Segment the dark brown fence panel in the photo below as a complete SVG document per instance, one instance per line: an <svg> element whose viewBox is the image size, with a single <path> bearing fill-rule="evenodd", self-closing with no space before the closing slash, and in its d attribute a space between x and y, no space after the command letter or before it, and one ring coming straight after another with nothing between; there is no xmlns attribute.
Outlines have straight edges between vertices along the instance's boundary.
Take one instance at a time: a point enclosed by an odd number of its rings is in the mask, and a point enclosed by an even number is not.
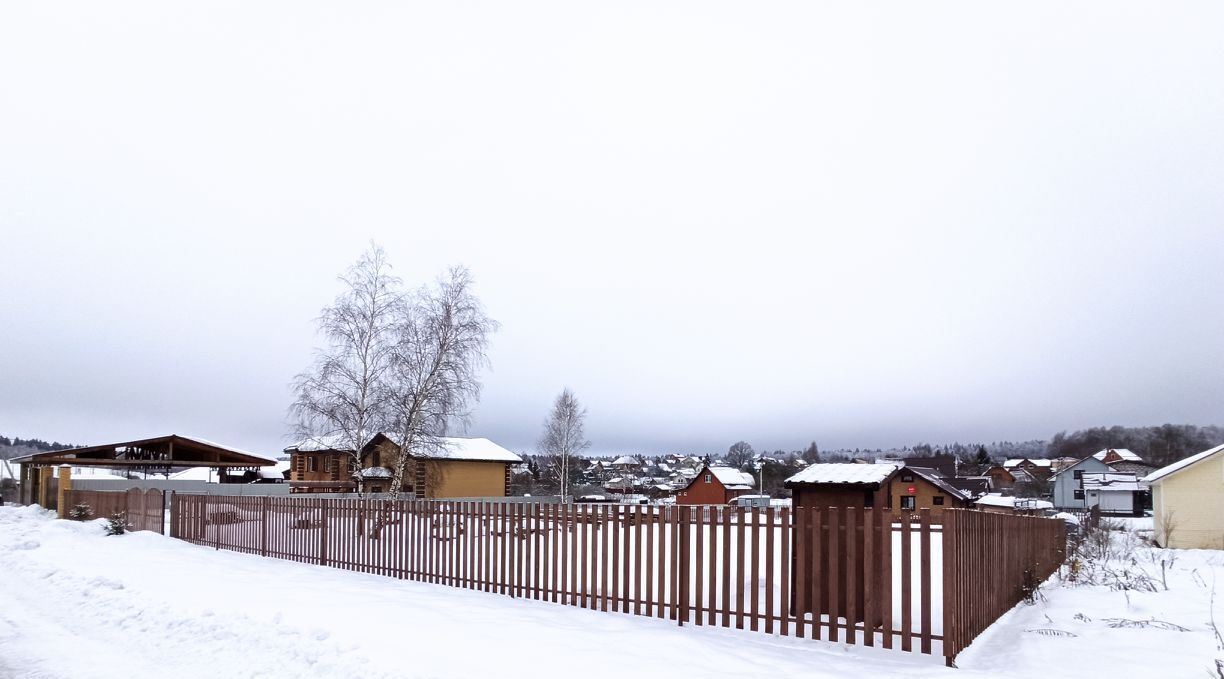
<svg viewBox="0 0 1224 679"><path fill-rule="evenodd" d="M1009 609L1030 595L1038 585L1055 573L1065 558L1065 525L1061 520L964 510L950 510L946 513L943 537L943 612L945 635L943 652L949 663L983 631Z"/></svg>
<svg viewBox="0 0 1224 679"><path fill-rule="evenodd" d="M140 489L134 488L122 491L68 490L65 499L70 511L75 505L85 505L89 510L91 518L110 518L119 514L125 515L129 530L165 533L165 497L163 491L155 489Z"/></svg>

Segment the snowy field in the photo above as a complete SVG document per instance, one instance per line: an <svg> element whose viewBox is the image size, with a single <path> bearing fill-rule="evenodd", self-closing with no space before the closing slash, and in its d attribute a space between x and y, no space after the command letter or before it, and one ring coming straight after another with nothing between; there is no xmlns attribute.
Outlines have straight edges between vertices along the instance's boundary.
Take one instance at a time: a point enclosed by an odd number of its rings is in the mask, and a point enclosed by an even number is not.
<svg viewBox="0 0 1224 679"><path fill-rule="evenodd" d="M101 523L60 522L38 508L0 507L0 677L534 677L752 677L768 675L807 677L958 677L1213 676L1217 649L1210 622L1211 585L1224 572L1222 553L1181 551L1167 574L1168 592L1113 591L1106 585L1046 583L1043 602L1012 611L960 656L960 669L944 669L940 658L715 628L679 627L669 621L605 613L210 549L149 533L105 537ZM1166 622L1188 631L1158 626L1111 626L1111 619ZM1159 565L1145 552L1137 553L1138 565L1159 575Z"/></svg>

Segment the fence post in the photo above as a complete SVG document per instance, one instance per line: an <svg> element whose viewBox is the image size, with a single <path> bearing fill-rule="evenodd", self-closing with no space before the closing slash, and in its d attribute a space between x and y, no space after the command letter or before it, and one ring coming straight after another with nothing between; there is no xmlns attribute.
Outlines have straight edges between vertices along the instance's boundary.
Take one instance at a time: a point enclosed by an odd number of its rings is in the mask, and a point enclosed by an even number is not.
<svg viewBox="0 0 1224 679"><path fill-rule="evenodd" d="M219 550L220 542L220 523L214 522L214 545L216 550ZM208 501L211 496L205 495L205 526L208 523L207 514Z"/></svg>
<svg viewBox="0 0 1224 679"><path fill-rule="evenodd" d="M321 525L320 530L320 565L326 566L328 558L327 550L328 544L328 519L327 510L328 500L320 500L319 512Z"/></svg>
<svg viewBox="0 0 1224 679"><path fill-rule="evenodd" d="M681 529L677 540L678 550L679 573L678 584L679 603L678 626L683 626L688 619L690 612L690 601L689 597L690 579L689 569L690 555L690 527L692 506L683 504L680 508L679 518Z"/></svg>
<svg viewBox="0 0 1224 679"><path fill-rule="evenodd" d="M270 497L266 495L262 497L261 506L261 556L267 557L268 553L268 522Z"/></svg>
<svg viewBox="0 0 1224 679"><path fill-rule="evenodd" d="M167 528L167 535L174 538L180 537L180 532L178 528L178 511L175 501L175 495L174 491L165 491L163 494L163 504L169 506L169 524Z"/></svg>
<svg viewBox="0 0 1224 679"><path fill-rule="evenodd" d="M71 467L65 464L58 467L57 508L58 519L66 519L68 515L68 501L72 487L71 476Z"/></svg>

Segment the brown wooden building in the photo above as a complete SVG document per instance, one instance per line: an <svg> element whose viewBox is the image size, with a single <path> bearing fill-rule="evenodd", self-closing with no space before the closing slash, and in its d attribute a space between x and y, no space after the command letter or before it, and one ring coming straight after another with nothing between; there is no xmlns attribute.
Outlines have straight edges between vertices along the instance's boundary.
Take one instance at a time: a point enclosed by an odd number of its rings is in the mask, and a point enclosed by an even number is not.
<svg viewBox="0 0 1224 679"><path fill-rule="evenodd" d="M501 497L509 494L510 467L523 461L519 456L484 438L443 437L432 440L406 462L405 476L401 492L414 494L419 498ZM352 472L358 458L335 437L317 437L303 441L284 449L291 457L289 484L293 493L344 493L357 491L357 484ZM401 448L390 435L378 433L361 448L361 477L365 493L389 493Z"/></svg>
<svg viewBox="0 0 1224 679"><path fill-rule="evenodd" d="M340 436L324 436L308 438L285 448L284 452L290 454L290 472L288 481L291 493L315 493L319 492L336 493L352 492L356 490L356 485L351 472L355 459L350 446L343 444Z"/></svg>
<svg viewBox="0 0 1224 679"><path fill-rule="evenodd" d="M684 505L699 505L726 504L738 496L753 493L755 481L751 474L727 467L705 465L686 487L676 493L676 503Z"/></svg>
<svg viewBox="0 0 1224 679"><path fill-rule="evenodd" d="M787 479L784 485L792 491L792 504L796 507L871 507L902 510L939 509L950 507L966 507L970 504L967 494L947 483L933 470L890 464L816 463Z"/></svg>
<svg viewBox="0 0 1224 679"><path fill-rule="evenodd" d="M486 438L441 437L433 440L410 453L405 469L404 492L414 492L418 498L504 497L510 495L511 467L523 461L521 457ZM386 470L375 479L367 480L367 484L389 487L392 475L397 466L401 451L400 445L391 435L380 433L373 437L362 449L363 465L367 474L375 470Z"/></svg>

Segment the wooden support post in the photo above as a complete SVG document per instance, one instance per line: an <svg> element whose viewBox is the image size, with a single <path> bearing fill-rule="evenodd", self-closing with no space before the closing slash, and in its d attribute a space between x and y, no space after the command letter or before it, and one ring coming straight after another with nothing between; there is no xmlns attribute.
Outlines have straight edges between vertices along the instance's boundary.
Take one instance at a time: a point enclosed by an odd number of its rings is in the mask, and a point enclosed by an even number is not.
<svg viewBox="0 0 1224 679"><path fill-rule="evenodd" d="M44 508L48 508L50 499L50 494L49 489L52 476L52 468L46 466L38 468L38 483L37 504Z"/></svg>
<svg viewBox="0 0 1224 679"><path fill-rule="evenodd" d="M71 467L65 464L58 467L57 511L59 519L64 519L68 517L67 497L72 488L71 475Z"/></svg>

